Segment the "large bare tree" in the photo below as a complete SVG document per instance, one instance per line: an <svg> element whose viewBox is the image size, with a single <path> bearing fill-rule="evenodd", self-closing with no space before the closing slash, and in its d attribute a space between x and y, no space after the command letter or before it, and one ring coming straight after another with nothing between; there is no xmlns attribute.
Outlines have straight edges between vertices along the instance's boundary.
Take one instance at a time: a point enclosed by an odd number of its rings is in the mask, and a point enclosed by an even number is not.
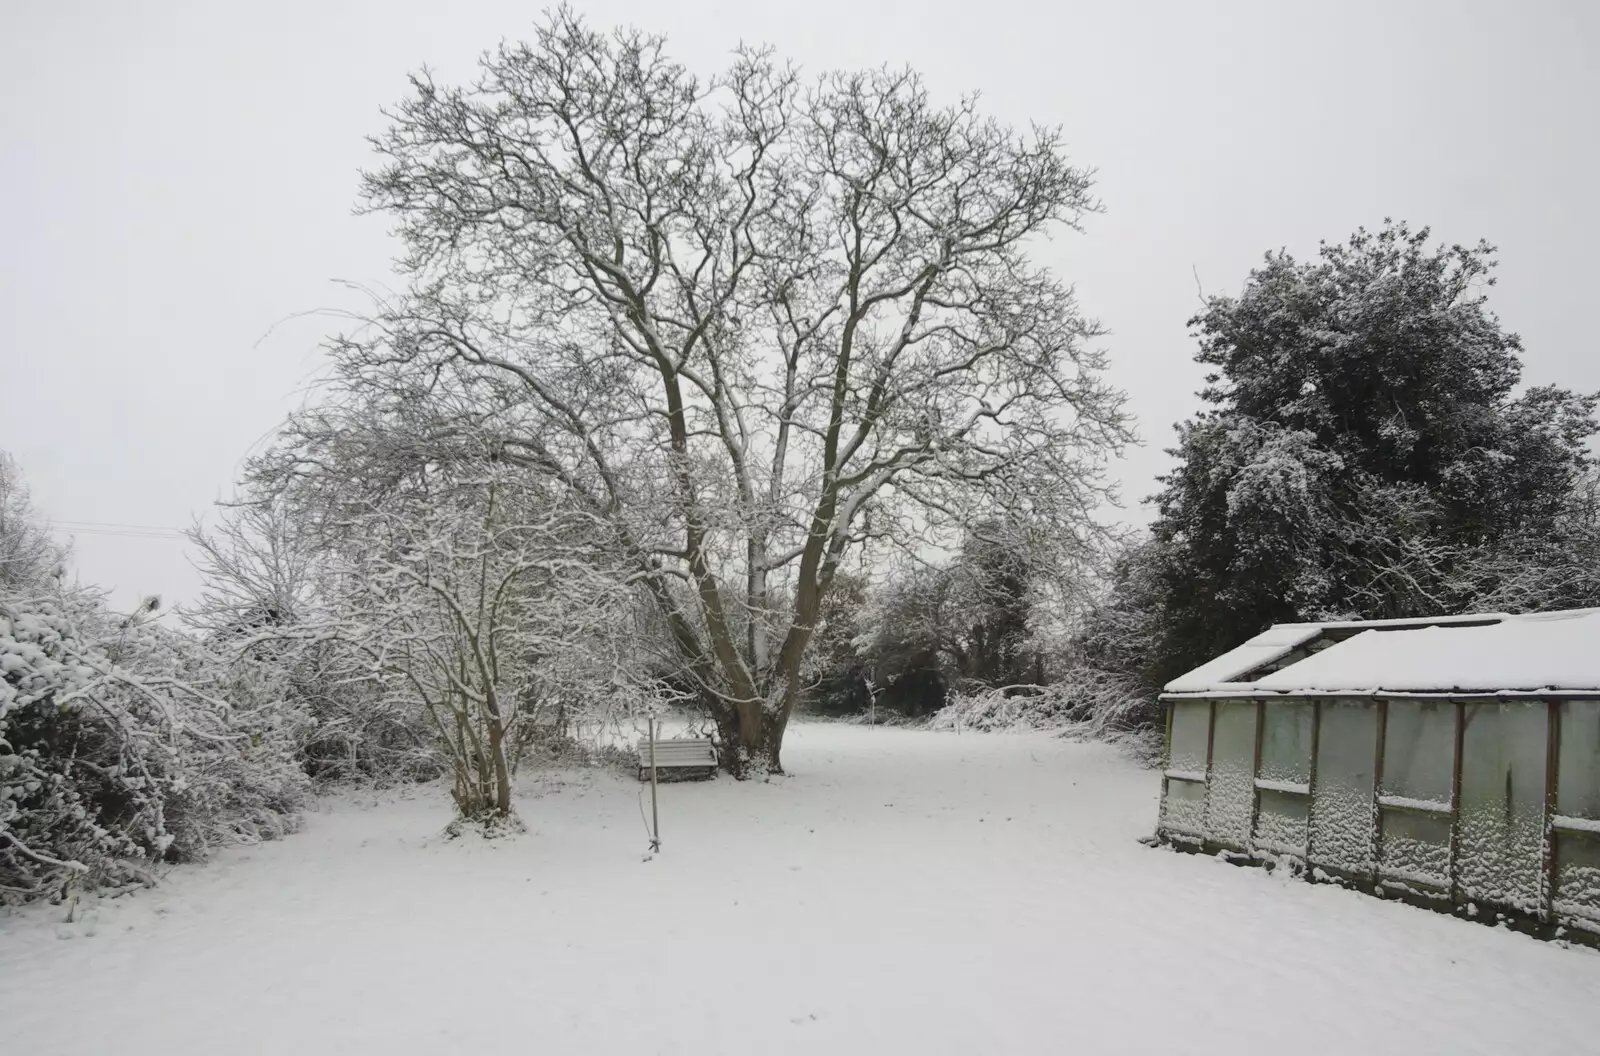
<svg viewBox="0 0 1600 1056"><path fill-rule="evenodd" d="M874 71L804 79L765 50L740 49L727 72L702 82L667 57L662 39L635 31L595 32L565 8L546 17L530 43L504 45L484 57L476 83L447 87L422 72L374 145L385 161L364 177L364 206L395 218L410 290L333 348L339 383L352 391L384 390L442 443L462 424L497 439L499 457L543 478L610 525L662 616L679 664L717 716L736 772L779 768L784 727L801 689L802 661L823 601L847 553L858 544L919 550L978 517L1018 511L1078 541L1102 495L1103 460L1130 437L1120 394L1103 383L1097 328L1080 314L1070 288L1031 259L1031 248L1096 208L1089 173L1068 163L1056 131L1016 132L980 115L973 100L939 107L913 72Z"/></svg>

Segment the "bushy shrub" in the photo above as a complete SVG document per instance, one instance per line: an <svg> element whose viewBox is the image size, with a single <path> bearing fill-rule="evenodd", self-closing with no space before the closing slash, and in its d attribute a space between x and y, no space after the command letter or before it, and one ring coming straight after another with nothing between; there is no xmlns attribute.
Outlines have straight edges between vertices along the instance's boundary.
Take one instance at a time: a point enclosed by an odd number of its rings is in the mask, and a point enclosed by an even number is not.
<svg viewBox="0 0 1600 1056"><path fill-rule="evenodd" d="M995 688L975 687L953 694L949 703L934 716L928 727L939 730L997 732L1044 731L1075 738L1103 740L1123 745L1137 757L1151 763L1160 753L1159 704L1136 678L1080 666L1065 673L1062 681L1046 685L1020 685Z"/></svg>
<svg viewBox="0 0 1600 1056"><path fill-rule="evenodd" d="M247 664L226 664L192 639L159 626L142 614L119 619L92 595L60 592L54 598L0 598L0 901L22 901L58 892L73 882L89 887L147 880L157 862L202 859L218 843L271 839L293 828L310 785L295 758L296 739L305 719L283 704L270 679Z"/></svg>

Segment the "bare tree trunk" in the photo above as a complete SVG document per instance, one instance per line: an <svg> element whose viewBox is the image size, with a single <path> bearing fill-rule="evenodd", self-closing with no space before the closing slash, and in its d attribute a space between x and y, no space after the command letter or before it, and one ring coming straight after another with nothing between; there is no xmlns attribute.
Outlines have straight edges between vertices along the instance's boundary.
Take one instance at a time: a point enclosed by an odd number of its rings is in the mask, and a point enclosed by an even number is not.
<svg viewBox="0 0 1600 1056"><path fill-rule="evenodd" d="M509 816L512 810L512 802L509 769L505 752L503 727L498 717L490 716L488 724L488 751L494 784L494 798L489 810L494 814L502 817Z"/></svg>
<svg viewBox="0 0 1600 1056"><path fill-rule="evenodd" d="M1120 394L1101 383L1102 355L1084 344L1100 332L1078 312L1070 289L1027 258L1031 237L1096 210L1089 171L1070 166L1053 131L1020 136L963 105L936 107L909 71L832 75L811 91L764 51L741 49L724 83L735 105L705 104L693 78L664 57L659 40L631 31L608 38L564 8L539 26L535 43L484 57L482 87L463 92L422 77L376 146L384 164L364 177L364 206L399 218L416 287L369 339L340 339L333 353L367 391L393 392L388 363L434 374L442 393L472 394L488 383L512 401L487 429L497 458L527 469L607 527L664 613L678 658L707 696L735 774L780 770L783 734L799 692L799 669L839 562L850 546L910 544L920 508L934 531L960 506L1021 503L1065 520L1075 539L1100 461L1129 437ZM517 321L510 334L477 291L525 268L530 250L542 262L507 299ZM743 552L743 591L734 588L728 560ZM866 523L875 506L890 508L889 528ZM618 85L596 97L592 83Z"/></svg>
<svg viewBox="0 0 1600 1056"><path fill-rule="evenodd" d="M744 779L783 772L781 753L789 715L798 695L798 679L785 684L784 696L776 713L768 709L762 700L733 703L718 700L707 701L708 709L714 717L723 747L723 768L734 777Z"/></svg>

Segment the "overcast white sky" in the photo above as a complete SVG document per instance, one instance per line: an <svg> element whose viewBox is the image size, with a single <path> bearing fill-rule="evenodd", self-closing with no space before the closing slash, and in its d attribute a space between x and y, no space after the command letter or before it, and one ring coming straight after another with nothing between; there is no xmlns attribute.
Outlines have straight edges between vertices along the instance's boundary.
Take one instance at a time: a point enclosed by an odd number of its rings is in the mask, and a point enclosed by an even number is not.
<svg viewBox="0 0 1600 1056"><path fill-rule="evenodd" d="M1164 464L1171 423L1193 411L1198 377L1184 323L1197 305L1195 272L1209 291L1236 291L1264 250L1282 245L1301 255L1392 214L1454 242L1488 238L1502 248L1496 310L1528 343L1526 380L1600 390L1593 331L1600 237L1600 4L1590 2L1052 3L714 2L598 0L577 5L597 24L631 23L668 34L678 58L709 74L740 40L772 43L808 69L912 64L947 96L980 89L991 112L1010 121L1062 124L1077 161L1097 167L1107 213L1048 249L1089 310L1109 325L1114 380L1128 391L1147 444L1119 466L1132 520ZM352 303L331 280L383 283L391 250L382 220L350 216L366 135L382 128L378 108L404 95L406 72L426 62L450 79L464 78L481 49L526 32L539 4L495 0L219 3L4 0L0 17L0 446L20 459L39 505L59 522L180 528L229 492L243 456L263 441L317 371L325 319L278 320L323 305ZM101 531L77 536L77 570L125 603L152 591L182 602L199 586L179 540Z"/></svg>

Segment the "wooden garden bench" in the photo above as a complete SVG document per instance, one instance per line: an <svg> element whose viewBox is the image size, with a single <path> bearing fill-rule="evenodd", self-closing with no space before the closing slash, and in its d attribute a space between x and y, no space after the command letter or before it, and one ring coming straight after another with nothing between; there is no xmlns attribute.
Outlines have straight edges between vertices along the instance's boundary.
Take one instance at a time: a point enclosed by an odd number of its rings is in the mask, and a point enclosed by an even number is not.
<svg viewBox="0 0 1600 1056"><path fill-rule="evenodd" d="M715 746L711 738L678 738L680 739L657 740L654 745L654 763L658 778L673 776L711 777L715 774L718 764ZM646 738L638 743L639 780L648 780L651 763L651 744Z"/></svg>

